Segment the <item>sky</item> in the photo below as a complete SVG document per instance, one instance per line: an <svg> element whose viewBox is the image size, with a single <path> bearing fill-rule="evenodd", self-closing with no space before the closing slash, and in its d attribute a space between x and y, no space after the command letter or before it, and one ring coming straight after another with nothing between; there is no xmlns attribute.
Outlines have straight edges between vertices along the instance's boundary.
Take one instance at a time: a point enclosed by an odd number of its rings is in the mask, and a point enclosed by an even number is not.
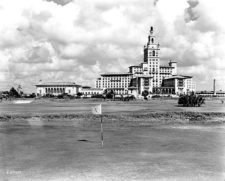
<svg viewBox="0 0 225 181"><path fill-rule="evenodd" d="M178 73L192 76L197 85L197 90L213 90L213 79L216 79L216 90L225 90L225 25L224 21L225 13L224 9L225 5L225 0L103 0L21 0L17 1L13 0L0 0L0 19L1 23L0 30L0 90L7 90L13 86L21 85L24 92L30 93L35 91L35 86L41 79L43 82L56 81L69 81L84 85L94 86L96 78L102 73L111 72L127 72L130 65L137 65L143 62L143 47L147 42L150 26L153 26L159 43L161 48L161 65L166 65L170 59L178 62Z"/></svg>

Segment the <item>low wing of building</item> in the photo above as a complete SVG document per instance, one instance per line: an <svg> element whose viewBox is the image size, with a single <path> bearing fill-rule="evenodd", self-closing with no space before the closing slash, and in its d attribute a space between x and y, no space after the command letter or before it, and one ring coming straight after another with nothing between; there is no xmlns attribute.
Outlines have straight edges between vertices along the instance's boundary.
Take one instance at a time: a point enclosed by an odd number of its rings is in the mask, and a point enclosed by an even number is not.
<svg viewBox="0 0 225 181"><path fill-rule="evenodd" d="M40 83L36 85L36 92L37 96L41 96L48 95L48 94L56 96L62 94L66 94L74 96L78 95L77 94L77 93L81 93L84 97L90 97L93 95L98 95L103 93L103 89L97 88L92 88L88 86L82 86L77 84L73 82L38 82Z"/></svg>
<svg viewBox="0 0 225 181"><path fill-rule="evenodd" d="M81 87L83 88L79 91L83 94L83 97L91 97L95 95L99 95L103 94L103 89L97 88L90 88L92 87L87 88Z"/></svg>
<svg viewBox="0 0 225 181"><path fill-rule="evenodd" d="M192 92L192 90L188 89L190 86L190 80L192 80L192 77L188 76L178 75L174 75L169 77L164 78L161 86L160 87L156 87L153 89L153 93L166 94L178 94L176 95L182 94L186 94L190 92Z"/></svg>
<svg viewBox="0 0 225 181"><path fill-rule="evenodd" d="M39 82L39 84L36 84L36 94L39 96L43 96L48 94L55 95L59 95L65 93L69 95L76 95L81 90L81 86L76 84L77 83L71 82Z"/></svg>

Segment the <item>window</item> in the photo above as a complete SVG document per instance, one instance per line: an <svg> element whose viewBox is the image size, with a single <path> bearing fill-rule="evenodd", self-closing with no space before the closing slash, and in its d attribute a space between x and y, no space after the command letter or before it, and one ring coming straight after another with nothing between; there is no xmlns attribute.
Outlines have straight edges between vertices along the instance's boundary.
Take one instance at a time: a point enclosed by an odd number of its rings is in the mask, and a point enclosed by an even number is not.
<svg viewBox="0 0 225 181"><path fill-rule="evenodd" d="M154 39L152 37L151 41L153 45L154 42Z"/></svg>
<svg viewBox="0 0 225 181"><path fill-rule="evenodd" d="M152 56L155 56L155 51L153 49Z"/></svg>
<svg viewBox="0 0 225 181"><path fill-rule="evenodd" d="M178 85L179 87L183 87L184 86L183 81L184 80L178 80Z"/></svg>

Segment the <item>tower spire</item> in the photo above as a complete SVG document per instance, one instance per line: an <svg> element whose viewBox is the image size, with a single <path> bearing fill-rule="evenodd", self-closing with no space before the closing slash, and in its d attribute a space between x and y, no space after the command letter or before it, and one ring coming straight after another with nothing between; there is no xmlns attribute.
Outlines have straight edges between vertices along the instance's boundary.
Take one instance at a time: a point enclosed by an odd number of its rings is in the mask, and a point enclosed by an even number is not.
<svg viewBox="0 0 225 181"><path fill-rule="evenodd" d="M153 26L150 27L150 32L148 37L148 41L147 45L149 45L152 44L150 45L155 44L155 37L154 33Z"/></svg>
<svg viewBox="0 0 225 181"><path fill-rule="evenodd" d="M150 35L152 35L154 31L153 30L153 26L151 26L150 29Z"/></svg>

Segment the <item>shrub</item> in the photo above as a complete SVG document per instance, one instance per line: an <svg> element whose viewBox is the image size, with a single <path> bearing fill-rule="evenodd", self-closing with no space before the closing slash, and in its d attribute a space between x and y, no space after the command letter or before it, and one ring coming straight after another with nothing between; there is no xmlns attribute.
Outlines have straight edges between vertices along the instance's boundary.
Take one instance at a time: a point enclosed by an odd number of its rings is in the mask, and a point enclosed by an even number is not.
<svg viewBox="0 0 225 181"><path fill-rule="evenodd" d="M95 94L97 95L92 95L91 98L103 98L103 95L101 94Z"/></svg>

